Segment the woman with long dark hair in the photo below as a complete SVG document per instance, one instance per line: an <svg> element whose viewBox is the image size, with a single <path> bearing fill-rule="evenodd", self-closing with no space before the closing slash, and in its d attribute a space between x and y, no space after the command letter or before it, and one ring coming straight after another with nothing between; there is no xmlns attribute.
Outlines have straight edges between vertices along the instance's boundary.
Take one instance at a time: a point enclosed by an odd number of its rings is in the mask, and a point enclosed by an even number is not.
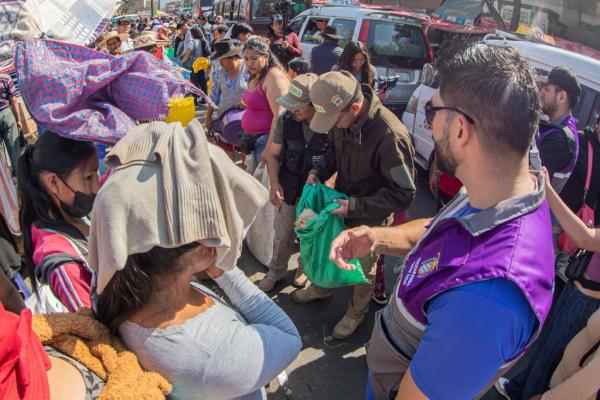
<svg viewBox="0 0 600 400"><path fill-rule="evenodd" d="M350 41L346 46L343 51L339 61L332 69L334 71L345 70L353 74L358 81L363 84L367 84L373 88L375 88L377 76L376 68L371 64L369 55L363 44L357 41Z"/></svg>
<svg viewBox="0 0 600 400"><path fill-rule="evenodd" d="M300 336L289 317L235 266L240 255L244 233L267 200L267 192L259 182L240 171L223 151L208 143L199 121L192 121L185 130L180 125L156 122L128 133L106 158L114 170L100 192L92 215L93 223L90 238L90 263L96 271L97 317L114 332L118 332L126 344L136 355L145 369L160 372L173 386L169 399L260 399L264 394L263 387L292 362L301 348ZM206 273L223 291L230 302L230 306L194 278L199 273Z"/></svg>
<svg viewBox="0 0 600 400"><path fill-rule="evenodd" d="M18 189L21 203L20 214L20 221L25 251L26 271L34 290L50 288L49 296L54 295L66 310L73 312L82 307L90 307L90 294L91 272L86 261L87 251L87 237L89 233L89 223L87 216L91 211L98 185L98 160L94 146L89 142L77 141L61 137L54 133L48 132L39 137L38 141L32 145L28 145L18 161L17 169ZM59 304L46 311L57 311L61 309Z"/></svg>
<svg viewBox="0 0 600 400"><path fill-rule="evenodd" d="M247 152L253 150L255 166L260 162L262 153L266 146L276 118L284 109L275 101L289 91L289 83L285 70L277 60L270 50L268 42L262 38L254 37L247 41L244 47L243 54L245 64L250 76L248 87L243 95L242 100L246 107L242 120L242 128L244 132L241 142L242 147ZM246 143L251 143L246 147Z"/></svg>

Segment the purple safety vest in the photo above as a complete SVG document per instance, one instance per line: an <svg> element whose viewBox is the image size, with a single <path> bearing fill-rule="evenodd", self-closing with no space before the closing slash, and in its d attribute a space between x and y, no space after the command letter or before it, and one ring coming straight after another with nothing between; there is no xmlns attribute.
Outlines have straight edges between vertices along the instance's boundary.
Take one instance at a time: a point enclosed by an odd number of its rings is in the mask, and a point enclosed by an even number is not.
<svg viewBox="0 0 600 400"><path fill-rule="evenodd" d="M427 316L424 310L427 301L440 293L461 285L489 279L500 278L508 279L516 284L528 301L535 313L539 322L538 334L549 312L552 302L552 291L555 272L549 206L541 194L538 204L531 203L519 211L517 215L503 215L502 207L497 206L466 217L455 218L451 216L444 218L444 212L433 222L425 236L414 251L409 255L399 280L397 295L413 318L423 324L427 324ZM466 195L463 190L446 209L456 209L459 203L466 204ZM489 225L484 221L493 221Z"/></svg>

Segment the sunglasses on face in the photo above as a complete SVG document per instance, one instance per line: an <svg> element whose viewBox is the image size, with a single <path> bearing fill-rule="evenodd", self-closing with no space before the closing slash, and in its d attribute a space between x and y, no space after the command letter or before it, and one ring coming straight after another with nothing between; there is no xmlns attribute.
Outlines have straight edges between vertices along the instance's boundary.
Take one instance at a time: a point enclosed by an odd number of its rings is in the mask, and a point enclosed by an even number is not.
<svg viewBox="0 0 600 400"><path fill-rule="evenodd" d="M456 112L464 116L470 124L475 124L474 119L465 113L460 110L456 108L440 106L433 106L432 102L430 99L424 106L426 122L428 126L431 126L435 117L436 112L442 110L448 110Z"/></svg>

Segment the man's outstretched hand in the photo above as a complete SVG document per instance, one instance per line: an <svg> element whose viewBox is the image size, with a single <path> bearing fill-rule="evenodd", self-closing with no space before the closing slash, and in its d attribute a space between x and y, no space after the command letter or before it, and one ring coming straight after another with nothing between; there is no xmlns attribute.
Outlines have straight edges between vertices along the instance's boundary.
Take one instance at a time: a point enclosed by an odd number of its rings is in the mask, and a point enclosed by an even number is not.
<svg viewBox="0 0 600 400"><path fill-rule="evenodd" d="M375 240L375 234L372 229L366 226L362 226L341 232L331 245L329 258L340 268L346 270L354 270L355 266L348 263L351 259L363 257L374 250Z"/></svg>

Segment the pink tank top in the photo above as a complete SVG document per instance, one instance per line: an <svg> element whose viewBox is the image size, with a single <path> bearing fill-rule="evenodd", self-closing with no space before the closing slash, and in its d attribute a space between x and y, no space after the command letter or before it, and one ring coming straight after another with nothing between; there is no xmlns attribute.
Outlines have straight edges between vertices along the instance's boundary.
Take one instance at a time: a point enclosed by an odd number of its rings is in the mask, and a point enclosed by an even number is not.
<svg viewBox="0 0 600 400"><path fill-rule="evenodd" d="M242 99L247 108L242 117L241 124L243 131L251 135L258 135L270 132L271 125L273 118L273 114L265 93L262 87L262 80L255 89L246 89L243 94Z"/></svg>

